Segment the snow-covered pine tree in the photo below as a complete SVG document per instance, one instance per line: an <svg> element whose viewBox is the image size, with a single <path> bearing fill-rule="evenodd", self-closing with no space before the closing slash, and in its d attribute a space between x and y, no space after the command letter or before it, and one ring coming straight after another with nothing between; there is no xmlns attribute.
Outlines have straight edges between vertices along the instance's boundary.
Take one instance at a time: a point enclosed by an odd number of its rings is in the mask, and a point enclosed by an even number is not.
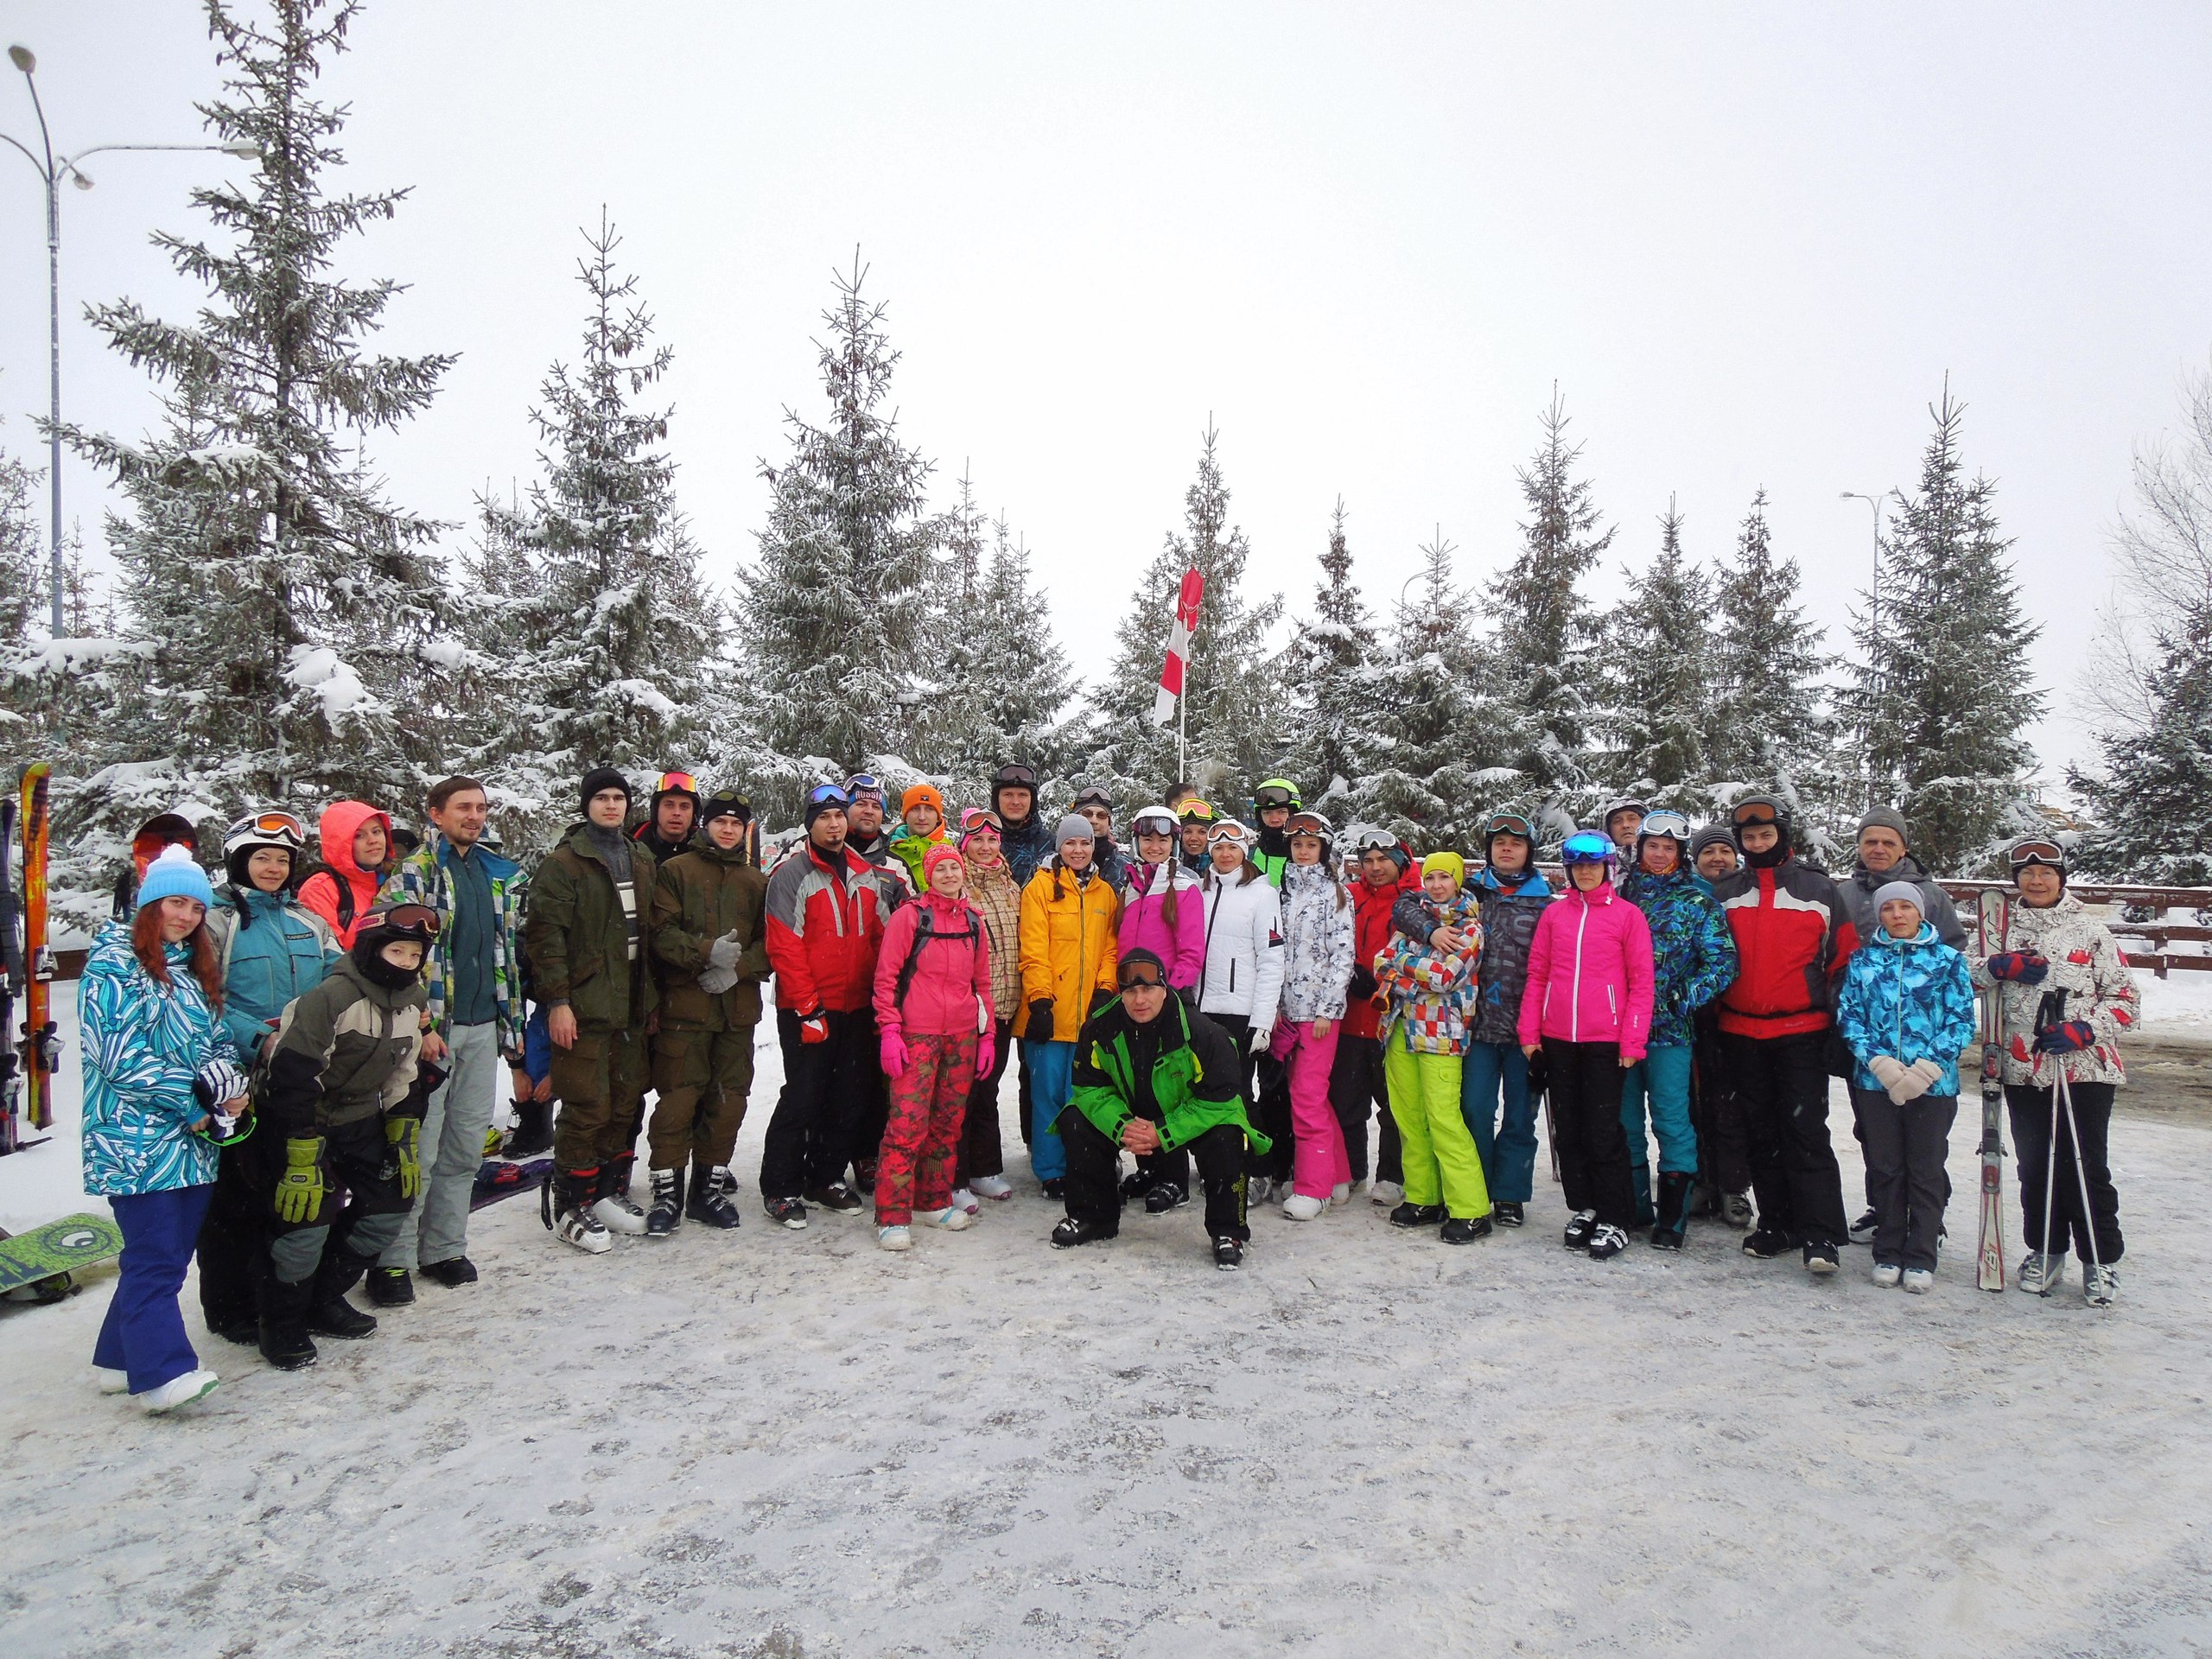
<svg viewBox="0 0 2212 1659"><path fill-rule="evenodd" d="M1291 766L1306 782L1306 802L1342 828L1359 811L1362 782L1373 762L1373 733L1381 670L1376 626L1355 579L1346 528L1347 510L1340 497L1332 510L1328 542L1319 560L1322 571L1312 616L1303 621L1292 648Z"/></svg>
<svg viewBox="0 0 2212 1659"><path fill-rule="evenodd" d="M885 306L863 299L866 272L856 257L851 275L838 274L819 358L830 413L821 426L786 410L792 452L782 467L763 467L772 490L769 513L738 602L762 750L784 781L781 823L797 817L798 785L813 778L859 766L865 756L895 752L906 741L917 699L918 654L926 642L932 559L946 531L927 508L925 490L933 465L903 441L886 400L899 358L884 329Z"/></svg>
<svg viewBox="0 0 2212 1659"><path fill-rule="evenodd" d="M128 506L108 529L121 568L124 633L153 652L142 677L105 721L90 766L65 788L64 827L111 851L145 814L183 804L221 817L270 800L303 808L345 794L397 804L412 798L432 755L414 711L444 662L443 595L429 552L439 526L388 503L362 446L368 435L400 426L427 405L452 357L371 355L364 347L400 285L339 276L346 239L397 211L404 189L359 195L331 193L346 111L313 96L327 59L344 49L358 7L343 0L273 0L248 12L231 0L207 0L207 16L227 78L223 96L199 107L213 137L258 153L249 183L198 188L191 195L219 237L157 236L177 271L209 289L209 300L190 323L164 322L130 300L92 308L92 324L163 388L164 427L143 444L69 427L64 435L83 455L117 474Z"/></svg>
<svg viewBox="0 0 2212 1659"><path fill-rule="evenodd" d="M1242 530L1229 522L1230 499L1218 458L1218 432L1211 424L1203 435L1196 476L1185 493L1184 527L1173 532L1141 576L1116 635L1116 649L1109 674L1093 693L1099 717L1087 778L1108 785L1129 808L1158 799L1177 776L1177 728L1153 725L1151 713L1184 573L1196 568L1205 579L1205 593L1184 679L1190 755L1184 773L1240 811L1248 790L1281 763L1283 721L1268 636L1284 612L1280 594L1253 604L1243 590L1251 550Z"/></svg>
<svg viewBox="0 0 2212 1659"><path fill-rule="evenodd" d="M1363 745L1371 766L1346 814L1347 821L1379 825L1400 836L1418 851L1480 847L1479 827L1487 812L1508 800L1522 780L1514 770L1497 765L1487 726L1499 711L1482 696L1480 652L1472 631L1473 601L1455 582L1452 546L1440 531L1420 551L1423 564L1414 597L1395 606L1386 662L1376 689L1385 693L1369 707L1373 734Z"/></svg>
<svg viewBox="0 0 2212 1659"><path fill-rule="evenodd" d="M1614 785L1651 801L1695 812L1706 807L1713 645L1708 616L1711 601L1707 577L1681 548L1682 516L1673 498L1659 521L1662 540L1656 556L1640 571L1628 571L1626 594L1607 618L1605 633L1607 671L1604 677L1611 705L1604 722L1614 756Z"/></svg>
<svg viewBox="0 0 2212 1659"><path fill-rule="evenodd" d="M2098 712L2099 768L2073 768L2069 779L2089 804L2098 825L2081 850L2084 867L2107 878L2180 885L2212 883L2212 373L2199 371L2184 390L2183 437L2139 446L2133 461L2134 511L2123 515L2112 538L2117 603L2097 641L2087 699Z"/></svg>
<svg viewBox="0 0 2212 1659"><path fill-rule="evenodd" d="M1891 797L1913 826L1915 851L1938 874L1965 875L1989 868L2004 836L2034 822L2026 804L2026 774L2034 759L2023 732L2040 715L2045 698L2033 683L2028 650L2041 631L2024 619L1994 508L1995 483L1983 475L1967 480L1961 452L1964 406L1954 399L1946 385L1941 401L1929 408L1936 427L1924 452L1918 493L1899 498L1881 545L1882 605L1855 614L1853 632L1859 652L1843 702L1848 719L1863 734L1875 794Z"/></svg>
<svg viewBox="0 0 2212 1659"><path fill-rule="evenodd" d="M2200 886L2212 883L2212 605L2208 603L2165 629L2141 690L2152 712L2146 725L2100 734L2102 766L2098 772L2072 772L2070 780L2089 804L2099 825L2081 849L2084 868L2111 879L2163 884Z"/></svg>
<svg viewBox="0 0 2212 1659"><path fill-rule="evenodd" d="M911 759L928 774L951 780L972 766L974 754L994 747L997 715L970 695L989 643L980 637L975 624L986 580L987 518L976 500L970 468L963 468L954 504L943 515L944 537L932 565L927 595L927 618L913 685L915 702Z"/></svg>
<svg viewBox="0 0 2212 1659"><path fill-rule="evenodd" d="M1589 783L1583 754L1593 685L1597 626L1579 584L1611 543L1613 528L1602 529L1591 480L1575 475L1582 446L1567 441L1569 419L1555 385L1552 401L1541 416L1541 440L1529 464L1516 474L1530 517L1522 524L1522 547L1512 564L1490 584L1489 600L1498 620L1486 655L1510 696L1510 763L1548 796Z"/></svg>
<svg viewBox="0 0 2212 1659"><path fill-rule="evenodd" d="M478 563L505 566L473 604L474 649L499 665L497 718L476 721L467 764L487 780L508 829L543 836L573 816L575 779L591 766L608 763L640 776L682 764L696 735L690 713L699 664L720 649L721 604L698 568L699 553L675 506L673 461L665 451L671 410L641 403L672 361L672 348L653 343L653 320L637 298L637 276L620 273L614 258L621 240L604 213L597 232L586 229L577 276L588 297L579 359L550 368L530 416L538 433L544 477L531 485L519 507L488 505Z"/></svg>

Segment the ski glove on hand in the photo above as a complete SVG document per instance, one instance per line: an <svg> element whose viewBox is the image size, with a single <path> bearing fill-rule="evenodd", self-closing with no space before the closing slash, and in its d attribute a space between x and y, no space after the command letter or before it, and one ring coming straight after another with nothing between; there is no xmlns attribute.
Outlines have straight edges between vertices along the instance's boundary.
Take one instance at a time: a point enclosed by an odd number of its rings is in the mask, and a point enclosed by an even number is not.
<svg viewBox="0 0 2212 1659"><path fill-rule="evenodd" d="M1913 1063L1907 1070L1908 1075L1917 1081L1918 1085L1915 1090L1911 1097L1916 1097L1936 1087L1942 1079L1943 1067L1931 1058L1923 1058Z"/></svg>
<svg viewBox="0 0 2212 1659"><path fill-rule="evenodd" d="M1903 1062L1892 1056L1877 1053L1866 1061L1867 1069L1875 1076L1881 1087L1892 1092L1892 1097L1897 1098L1893 1091L1907 1071Z"/></svg>
<svg viewBox="0 0 2212 1659"><path fill-rule="evenodd" d="M2051 1027L2038 1033L2033 1046L2036 1052L2060 1055L2081 1052L2093 1047L2096 1041L2094 1030L2088 1021L2068 1020Z"/></svg>
<svg viewBox="0 0 2212 1659"><path fill-rule="evenodd" d="M997 1056L995 1030L987 1029L980 1036L975 1067L976 1079L987 1078L994 1068Z"/></svg>
<svg viewBox="0 0 2212 1659"><path fill-rule="evenodd" d="M894 1029L882 1033L880 1041L880 1056L881 1069L887 1077L895 1079L903 1076L910 1063L910 1053L900 1033Z"/></svg>
<svg viewBox="0 0 2212 1659"><path fill-rule="evenodd" d="M743 948L734 929L712 941L709 952L709 961L714 967L722 969L734 968Z"/></svg>
<svg viewBox="0 0 2212 1659"><path fill-rule="evenodd" d="M215 1058L201 1065L195 1075L194 1087L195 1097L202 1108L209 1110L246 1094L248 1087L247 1077L228 1060Z"/></svg>
<svg viewBox="0 0 2212 1659"><path fill-rule="evenodd" d="M710 995L720 995L731 989L736 984L738 975L733 965L715 964L709 966L701 972L696 982L700 989Z"/></svg>
<svg viewBox="0 0 2212 1659"><path fill-rule="evenodd" d="M817 1045L828 1042L830 1032L824 1010L818 1008L798 1016L802 1042L810 1045Z"/></svg>
<svg viewBox="0 0 2212 1659"><path fill-rule="evenodd" d="M276 1185L272 1199L272 1209L278 1220L296 1226L317 1220L328 1187L321 1166L324 1143L321 1137L291 1138L285 1142L286 1166Z"/></svg>
<svg viewBox="0 0 2212 1659"><path fill-rule="evenodd" d="M1054 1020L1054 1001L1051 999L1038 999L1029 1004L1029 1017L1024 1031L1024 1040L1031 1042L1049 1042L1053 1039Z"/></svg>
<svg viewBox="0 0 2212 1659"><path fill-rule="evenodd" d="M1986 967L1992 979L2030 985L2040 983L2048 975L2050 965L2047 958L2028 952L2008 952L1992 956L1987 959Z"/></svg>
<svg viewBox="0 0 2212 1659"><path fill-rule="evenodd" d="M1252 1028L1249 1039L1249 1053L1257 1056L1267 1052L1272 1041L1273 1027L1259 1027Z"/></svg>
<svg viewBox="0 0 2212 1659"><path fill-rule="evenodd" d="M398 1189L402 1197L411 1199L417 1197L421 1185L419 1155L421 1122L414 1117L394 1116L387 1118L385 1135L396 1162Z"/></svg>
<svg viewBox="0 0 2212 1659"><path fill-rule="evenodd" d="M1378 983L1372 971L1363 966L1355 966L1350 982L1350 995L1355 1001L1372 997L1378 988Z"/></svg>

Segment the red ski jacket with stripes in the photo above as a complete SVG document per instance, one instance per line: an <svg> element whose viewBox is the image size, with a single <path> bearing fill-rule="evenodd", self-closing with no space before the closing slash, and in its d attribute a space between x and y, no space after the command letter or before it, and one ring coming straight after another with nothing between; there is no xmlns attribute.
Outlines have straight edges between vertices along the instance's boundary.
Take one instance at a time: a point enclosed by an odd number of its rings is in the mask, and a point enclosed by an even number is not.
<svg viewBox="0 0 2212 1659"><path fill-rule="evenodd" d="M1740 960L1738 976L1719 999L1719 1022L1722 1032L1757 1039L1821 1032L1831 1027L1834 986L1857 946L1857 934L1841 893L1832 879L1792 856L1775 868L1745 868L1714 884L1714 893L1726 916Z"/></svg>
<svg viewBox="0 0 2212 1659"><path fill-rule="evenodd" d="M766 950L775 971L777 1007L805 1015L821 1008L847 1013L868 1006L872 997L875 963L884 931L876 870L847 848L830 856L806 841L785 858L771 875L765 902Z"/></svg>

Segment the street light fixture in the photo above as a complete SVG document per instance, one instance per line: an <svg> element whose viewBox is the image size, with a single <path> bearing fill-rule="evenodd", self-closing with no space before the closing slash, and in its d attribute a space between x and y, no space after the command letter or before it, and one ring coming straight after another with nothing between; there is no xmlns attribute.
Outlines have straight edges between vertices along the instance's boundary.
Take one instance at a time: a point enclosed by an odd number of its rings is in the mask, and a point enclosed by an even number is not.
<svg viewBox="0 0 2212 1659"><path fill-rule="evenodd" d="M9 60L25 77L42 141L38 153L3 132L0 137L29 161L40 175L46 191L48 247L49 257L49 450L51 626L54 639L63 637L64 567L62 559L59 312L59 185L66 175L79 190L91 190L94 181L77 166L87 156L111 151L193 151L221 153L242 158L257 157L258 147L240 139L220 144L115 144L94 146L71 157L55 156L35 81L36 57L29 48L16 43L8 48Z"/></svg>

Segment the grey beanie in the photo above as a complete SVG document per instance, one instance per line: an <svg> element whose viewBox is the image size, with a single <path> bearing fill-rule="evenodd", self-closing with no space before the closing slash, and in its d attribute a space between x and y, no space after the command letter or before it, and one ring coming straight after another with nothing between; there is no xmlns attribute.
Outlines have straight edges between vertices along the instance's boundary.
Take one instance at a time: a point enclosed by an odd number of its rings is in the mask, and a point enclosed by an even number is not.
<svg viewBox="0 0 2212 1659"><path fill-rule="evenodd" d="M1925 895L1916 884L1905 880L1891 880L1878 887L1873 895L1874 912L1878 921L1882 906L1890 901L1897 900L1911 904L1925 921L1927 900Z"/></svg>
<svg viewBox="0 0 2212 1659"><path fill-rule="evenodd" d="M1857 834L1861 835L1870 828L1880 827L1892 830L1909 847L1910 835L1903 814L1891 806L1877 806L1869 810L1859 823Z"/></svg>
<svg viewBox="0 0 2212 1659"><path fill-rule="evenodd" d="M1095 831L1090 821L1079 815L1071 813L1061 819L1055 833L1055 847L1071 841L1095 842Z"/></svg>
<svg viewBox="0 0 2212 1659"><path fill-rule="evenodd" d="M1726 844L1733 850L1735 844L1734 836L1728 826L1721 824L1709 824L1697 831L1692 837L1689 846L1690 857L1694 860L1706 847L1716 844Z"/></svg>

